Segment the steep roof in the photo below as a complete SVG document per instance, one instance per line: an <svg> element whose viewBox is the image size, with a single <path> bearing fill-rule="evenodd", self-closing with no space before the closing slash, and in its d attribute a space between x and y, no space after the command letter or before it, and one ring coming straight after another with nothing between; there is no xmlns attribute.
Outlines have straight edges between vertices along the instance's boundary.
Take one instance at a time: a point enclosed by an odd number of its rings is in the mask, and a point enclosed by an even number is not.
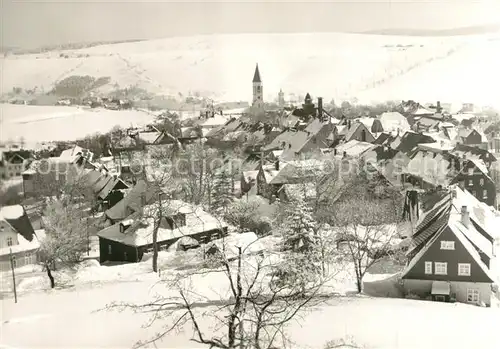
<svg viewBox="0 0 500 349"><path fill-rule="evenodd" d="M323 171L325 166L325 162L320 160L312 159L306 160L285 162L282 167L272 180L268 183L273 184L295 183L304 179L318 176Z"/></svg>
<svg viewBox="0 0 500 349"><path fill-rule="evenodd" d="M255 71L254 73L253 82L255 83L259 83L263 82L261 80L259 68L257 63L256 65Z"/></svg>
<svg viewBox="0 0 500 349"><path fill-rule="evenodd" d="M399 145L394 148L408 155L418 144L423 143L431 143L435 140L431 137L420 133L416 133L411 131L408 131L401 137Z"/></svg>
<svg viewBox="0 0 500 349"><path fill-rule="evenodd" d="M483 206L478 200L466 191L454 185L433 208L422 215L417 223L417 227L413 235L408 253L409 255L414 254L414 256L406 268L402 275L403 277L408 274L413 267L429 248L439 237L442 232L447 228L454 234L477 264L492 281L494 280L488 268L481 259L480 252L491 258L492 256L492 239L488 238L494 235L494 224L495 220L491 217L491 225L486 225L484 215L481 217L477 208ZM465 226L461 221L461 209L464 205L468 208L471 225Z"/></svg>
<svg viewBox="0 0 500 349"><path fill-rule="evenodd" d="M130 210L134 212L138 212L143 206L142 200L143 196L146 203L147 204L151 203L155 201L156 197L161 191L161 189L151 184L146 183L144 180L140 180L127 194L125 197L112 207L105 211L105 215L109 218L113 220L117 220L124 219L130 214Z"/></svg>
<svg viewBox="0 0 500 349"><path fill-rule="evenodd" d="M19 205L12 205L10 206L4 206L0 208L0 220L3 220L9 224L15 231L21 235L28 241L32 241L35 233L32 226L28 216L23 206Z"/></svg>
<svg viewBox="0 0 500 349"><path fill-rule="evenodd" d="M227 224L216 218L199 207L177 200L172 200L165 203L165 206L168 207L168 211L174 214L178 212L185 214L186 220L185 226L177 227L173 229L169 229L161 227L158 229L157 242L172 240L208 231L227 228ZM130 216L131 225L123 232L120 231L120 222L113 225L102 230L98 233L99 237L118 242L131 246L146 246L152 244L153 238L154 220L150 218L142 218L137 213Z"/></svg>

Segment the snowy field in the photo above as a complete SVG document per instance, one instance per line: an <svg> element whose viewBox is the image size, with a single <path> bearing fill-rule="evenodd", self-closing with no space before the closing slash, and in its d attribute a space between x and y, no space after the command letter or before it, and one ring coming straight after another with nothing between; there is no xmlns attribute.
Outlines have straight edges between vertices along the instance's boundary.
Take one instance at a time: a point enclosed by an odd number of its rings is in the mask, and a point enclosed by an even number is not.
<svg viewBox="0 0 500 349"><path fill-rule="evenodd" d="M136 85L155 93L173 95L196 92L222 100L249 100L251 96L251 80L257 61L264 82L266 97L274 99L281 87L285 93L321 95L326 98L412 99L428 101L442 100L447 102L467 100L492 103L497 101L492 83L500 78L500 69L496 63L500 57L500 43L493 34L481 36L432 38L335 33L289 34L242 34L181 37L99 46L78 50L59 52L14 56L2 58L3 71L1 89L5 92L11 91L13 87L51 89L54 83L72 75L107 76L111 78L109 89L116 83L122 87Z"/></svg>
<svg viewBox="0 0 500 349"><path fill-rule="evenodd" d="M495 349L500 347L500 339L497 328L500 318L500 308L482 308L460 304L450 304L421 301L350 296L332 298L323 306L308 310L300 319L291 323L288 331L295 348L322 348L328 340L352 337L366 348L395 349L469 349L474 348ZM2 344L15 348L130 348L136 341L150 338L164 326L171 325L173 319L165 318L146 328L142 328L150 318L151 314L124 312L95 312L113 301L124 301L134 303L148 302L155 294L154 280L121 284L108 284L80 290L61 290L21 297L17 305L10 299L2 301ZM166 336L157 348L201 348L192 341L192 329L187 325L183 330ZM201 318L200 325L206 332L211 326L208 318L202 314L209 314L213 307L208 306L195 309Z"/></svg>
<svg viewBox="0 0 500 349"><path fill-rule="evenodd" d="M437 100L449 103L471 102L483 105L499 105L494 84L500 80L500 41L493 35L440 38L401 37L337 33L300 34L251 34L199 36L163 39L99 46L78 50L37 54L1 57L2 70L0 94L11 91L15 87L50 91L54 83L72 75L90 75L96 78L109 76L111 81L104 89L113 89L116 83L121 87L139 86L153 93L175 96L196 93L222 101L251 100L251 78L258 61L267 100L274 101L280 88L284 90L286 99L295 99L309 91L313 96L321 95L327 100L333 98L337 101L354 97L363 102L410 99L433 103ZM0 141L15 140L23 136L27 142L58 140L71 140L98 132L106 132L115 125L128 126L147 122L153 117L140 111L91 110L72 107L49 107L0 105Z"/></svg>
<svg viewBox="0 0 500 349"><path fill-rule="evenodd" d="M171 287L157 281L169 279L176 273L183 273L181 266L196 264L200 257L197 251L184 252L161 252L159 260L161 275L152 273L150 255L141 263L110 266L99 266L96 262L88 261L73 274L56 272L57 289L49 290L47 276L38 268L28 267L20 268L18 274L27 276L20 281L18 288L20 295L16 305L11 297L2 299L2 333L0 344L15 348L65 348L69 347L88 348L128 348L138 341L150 338L163 328L173 323L176 318L166 316L149 327L143 328L153 314L133 312L100 311L112 302L126 302L132 304L142 304L152 300L158 295L174 297L178 293ZM352 295L355 288L353 277L347 270L338 273L330 286L335 288L334 295L323 304L308 309L289 325L288 332L294 348L323 348L326 341L353 338L365 348L396 349L434 348L439 349L468 349L472 348L491 349L500 347L500 337L495 329L500 320L500 307L483 308L461 304L450 304L409 300L376 298ZM214 304L227 297L227 279L220 272L193 276L187 286L204 301L195 308L202 330L212 334ZM201 348L192 341L192 328L186 325L180 330L167 335L156 347L163 348ZM387 296L387 275L367 275L365 288L382 296ZM2 286L6 285L10 274L2 273ZM276 243L275 238L269 238L266 247ZM378 280L380 289L374 287Z"/></svg>
<svg viewBox="0 0 500 349"><path fill-rule="evenodd" d="M105 133L117 125L124 127L144 125L154 120L155 116L144 111L132 110L112 111L114 110L58 106L31 106L7 104L0 104L0 109L2 116L0 120L0 141L17 140L22 136L27 144L48 141L70 141L97 133Z"/></svg>

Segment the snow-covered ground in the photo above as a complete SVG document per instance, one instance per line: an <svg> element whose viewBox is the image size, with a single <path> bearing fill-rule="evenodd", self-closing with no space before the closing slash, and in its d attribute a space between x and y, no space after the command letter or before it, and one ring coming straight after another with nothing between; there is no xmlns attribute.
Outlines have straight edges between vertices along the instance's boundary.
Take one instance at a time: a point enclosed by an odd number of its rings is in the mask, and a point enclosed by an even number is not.
<svg viewBox="0 0 500 349"><path fill-rule="evenodd" d="M162 251L159 256L160 275L151 272L151 256L146 255L142 263L100 266L96 261L85 261L74 273L56 272L57 289L50 290L47 277L39 267L34 268L30 266L19 268L17 272L21 279L18 285L19 299L16 305L11 297L2 299L2 333L0 344L16 348L77 347L81 348L102 347L106 348L131 347L135 342L152 337L157 331L173 322L175 318L167 316L147 328L142 328L153 314L109 311L98 311L112 302L145 303L157 296L173 297L177 295L176 289L165 282L174 276L188 272L184 266L197 266L202 261L200 251L193 250L188 252ZM367 348L390 348L413 349L421 348L458 349L480 348L485 349L500 347L500 337L494 329L500 320L500 307L483 308L461 304L449 304L397 299L372 298L365 296L352 296L355 286L353 277L348 265L343 267L337 266L335 277L323 291L335 295L323 305L308 309L295 321L291 323L288 332L295 348L322 348L327 341L351 337ZM227 298L229 285L225 276L221 273L191 275L185 286L203 301L196 309L203 330L212 333L214 303ZM368 293L383 297L394 296L396 275L369 275L365 276L365 288ZM180 348L200 347L191 342L192 330L188 325L181 330L167 335L157 347ZM262 242L267 246L276 246L277 238L270 237ZM376 270L386 272L395 271L397 267L387 265ZM253 257L249 257L244 264L251 273ZM2 288L11 275L6 271L2 276Z"/></svg>
<svg viewBox="0 0 500 349"><path fill-rule="evenodd" d="M334 297L323 306L308 310L298 320L291 323L288 332L295 348L322 348L328 340L351 337L368 348L390 349L394 348L407 349L435 348L444 349L468 349L472 348L491 349L500 348L500 337L496 329L500 319L500 308L482 308L460 304L451 304L409 300L357 297ZM141 328L150 319L151 313L115 312L111 311L95 312L113 301L137 303L147 302L155 295L154 280L121 284L109 284L81 290L61 290L22 297L16 305L12 299L2 300L2 334L1 343L16 348L65 348L69 347L90 348L130 348L136 341L150 338L163 327L169 325L174 319L168 318L160 319L149 328ZM192 329L187 325L182 331L172 332L156 347L169 348L189 348L202 347L191 341ZM214 307L197 308L200 319L200 326L206 331L212 324L207 316Z"/></svg>
<svg viewBox="0 0 500 349"><path fill-rule="evenodd" d="M431 38L337 33L294 33L290 34L230 34L171 38L101 46L64 52L67 58L61 57L60 52L2 57L3 74L1 87L5 93L14 87L31 88L37 87L49 91L55 82L72 75L87 75L111 78L110 88L116 83L122 87L136 85L156 93L174 95L181 93L185 96L194 91L206 93L219 100L251 99L251 79L258 61L267 99L274 99L281 87L285 93L304 94L310 91L313 95L322 94L326 98L356 97L409 99L434 101L438 99L489 99L496 103L496 97L490 86L500 75L498 64L500 42L489 40L496 35L472 37Z"/></svg>
<svg viewBox="0 0 500 349"><path fill-rule="evenodd" d="M155 119L154 115L144 111L132 110L112 111L114 110L58 106L32 106L5 104L0 104L0 109L2 116L0 120L0 141L17 140L22 136L27 144L38 142L64 140L73 140L97 133L103 133L107 132L117 125L122 127L139 126L145 125Z"/></svg>

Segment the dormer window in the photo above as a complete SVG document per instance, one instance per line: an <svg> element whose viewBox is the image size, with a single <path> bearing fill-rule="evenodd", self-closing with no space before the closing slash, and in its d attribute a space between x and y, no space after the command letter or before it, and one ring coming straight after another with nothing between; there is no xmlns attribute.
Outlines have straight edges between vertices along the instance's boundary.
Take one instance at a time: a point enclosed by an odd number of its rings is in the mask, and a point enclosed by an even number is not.
<svg viewBox="0 0 500 349"><path fill-rule="evenodd" d="M474 168L469 168L468 170L468 174L469 176L473 176L474 174Z"/></svg>
<svg viewBox="0 0 500 349"><path fill-rule="evenodd" d="M120 232L123 233L132 225L133 221L132 219L128 219L130 220L125 220L119 223Z"/></svg>

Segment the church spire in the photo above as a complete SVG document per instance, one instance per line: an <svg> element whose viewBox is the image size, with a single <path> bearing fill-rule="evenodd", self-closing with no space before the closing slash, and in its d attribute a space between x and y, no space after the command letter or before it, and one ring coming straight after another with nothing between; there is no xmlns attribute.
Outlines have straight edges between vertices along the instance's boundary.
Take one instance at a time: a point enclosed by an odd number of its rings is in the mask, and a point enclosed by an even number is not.
<svg viewBox="0 0 500 349"><path fill-rule="evenodd" d="M253 82L256 83L260 83L262 82L261 79L259 70L258 65L259 64L256 64L255 73L254 72Z"/></svg>

